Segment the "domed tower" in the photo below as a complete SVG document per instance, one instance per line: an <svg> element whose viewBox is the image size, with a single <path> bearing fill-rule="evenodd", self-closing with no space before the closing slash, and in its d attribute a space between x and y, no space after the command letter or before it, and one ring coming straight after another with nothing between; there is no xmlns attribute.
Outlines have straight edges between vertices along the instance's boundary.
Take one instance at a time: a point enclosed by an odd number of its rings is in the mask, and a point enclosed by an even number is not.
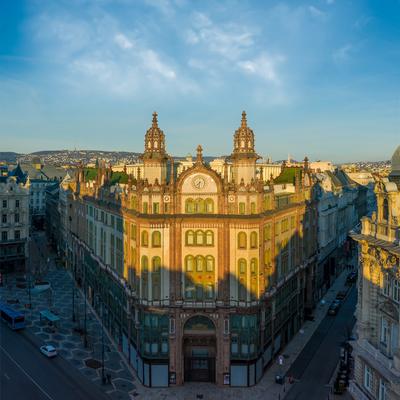
<svg viewBox="0 0 400 400"><path fill-rule="evenodd" d="M254 143L255 142L253 130L247 126L246 114L243 110L242 115L241 126L236 131L234 135L234 149L231 157L233 164L233 178L236 183L240 183L243 178L244 184L250 183L252 179L256 179L256 162L259 157L256 153Z"/></svg>
<svg viewBox="0 0 400 400"><path fill-rule="evenodd" d="M393 155L391 161L392 166L392 170L389 176L389 180L396 183L400 189L400 146L398 146Z"/></svg>
<svg viewBox="0 0 400 400"><path fill-rule="evenodd" d="M158 125L157 114L155 111L153 114L152 126L147 131L145 135L145 150L142 156L144 166L143 171L143 179L147 179L149 183L153 183L157 179L162 184L166 183L167 169L167 164L168 156L165 150L165 135Z"/></svg>

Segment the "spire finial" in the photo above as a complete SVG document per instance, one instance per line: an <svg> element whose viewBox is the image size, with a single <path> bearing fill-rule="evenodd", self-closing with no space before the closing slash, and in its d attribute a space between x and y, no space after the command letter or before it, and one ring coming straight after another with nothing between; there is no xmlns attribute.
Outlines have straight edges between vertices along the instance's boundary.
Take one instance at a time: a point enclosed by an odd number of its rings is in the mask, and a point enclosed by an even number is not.
<svg viewBox="0 0 400 400"><path fill-rule="evenodd" d="M241 126L243 127L247 127L247 125L246 112L244 111L243 110L242 115Z"/></svg>
<svg viewBox="0 0 400 400"><path fill-rule="evenodd" d="M153 112L153 116L152 123L153 127L158 127L158 123L157 114L158 116L157 112Z"/></svg>
<svg viewBox="0 0 400 400"><path fill-rule="evenodd" d="M200 163L203 161L202 150L203 150L201 145L199 144L197 147L197 162L201 162Z"/></svg>

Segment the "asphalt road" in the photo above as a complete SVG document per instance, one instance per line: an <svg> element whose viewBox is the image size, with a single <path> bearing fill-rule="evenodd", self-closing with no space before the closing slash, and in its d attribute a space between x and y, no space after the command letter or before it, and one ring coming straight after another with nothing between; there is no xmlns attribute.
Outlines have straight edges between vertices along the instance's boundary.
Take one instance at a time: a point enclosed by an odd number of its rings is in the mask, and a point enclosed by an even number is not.
<svg viewBox="0 0 400 400"><path fill-rule="evenodd" d="M104 400L108 398L96 386L77 371L65 360L58 356L52 359L48 359L39 352L40 343L37 338L30 334L27 330L15 331L10 330L4 322L0 320L0 400L7 400L84 400Z"/></svg>
<svg viewBox="0 0 400 400"><path fill-rule="evenodd" d="M288 374L293 376L296 381L291 387L284 400L327 400L330 392L329 382L339 361L341 343L346 340L354 325L355 321L353 314L355 310L357 294L354 284L336 316L329 316L325 317L305 347L291 367Z"/></svg>

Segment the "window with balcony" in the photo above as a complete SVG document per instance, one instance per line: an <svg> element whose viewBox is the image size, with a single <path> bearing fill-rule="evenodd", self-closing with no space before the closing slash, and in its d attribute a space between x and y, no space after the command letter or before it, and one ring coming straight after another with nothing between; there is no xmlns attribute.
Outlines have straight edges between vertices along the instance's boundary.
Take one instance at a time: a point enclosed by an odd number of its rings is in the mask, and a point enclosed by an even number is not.
<svg viewBox="0 0 400 400"><path fill-rule="evenodd" d="M3 241L7 241L8 239L8 235L7 231L3 231L1 234L1 240Z"/></svg>
<svg viewBox="0 0 400 400"><path fill-rule="evenodd" d="M7 214L2 214L2 222L3 224L7 223Z"/></svg>
<svg viewBox="0 0 400 400"><path fill-rule="evenodd" d="M15 230L14 233L14 238L15 240L19 240L20 238L20 230Z"/></svg>
<svg viewBox="0 0 400 400"><path fill-rule="evenodd" d="M2 202L2 206L3 208L7 208L7 200L3 200Z"/></svg>

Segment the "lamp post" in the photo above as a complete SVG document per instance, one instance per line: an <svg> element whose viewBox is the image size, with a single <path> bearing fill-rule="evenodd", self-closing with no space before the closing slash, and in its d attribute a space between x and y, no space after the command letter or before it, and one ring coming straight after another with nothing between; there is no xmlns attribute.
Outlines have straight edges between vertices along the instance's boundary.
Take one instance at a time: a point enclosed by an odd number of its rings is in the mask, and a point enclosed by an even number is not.
<svg viewBox="0 0 400 400"><path fill-rule="evenodd" d="M84 347L86 348L88 344L87 341L87 312L86 295L86 279L84 279Z"/></svg>
<svg viewBox="0 0 400 400"><path fill-rule="evenodd" d="M104 350L105 352L104 345L104 335L103 316L103 303L101 299L100 298L101 308L101 320L102 338L102 383L104 384L106 379L105 377L104 358Z"/></svg>

